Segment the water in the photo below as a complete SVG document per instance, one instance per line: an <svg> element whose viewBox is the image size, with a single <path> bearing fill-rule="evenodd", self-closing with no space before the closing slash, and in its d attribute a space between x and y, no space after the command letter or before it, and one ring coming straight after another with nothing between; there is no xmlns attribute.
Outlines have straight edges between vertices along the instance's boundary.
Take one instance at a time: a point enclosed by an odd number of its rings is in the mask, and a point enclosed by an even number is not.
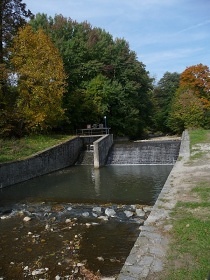
<svg viewBox="0 0 210 280"><path fill-rule="evenodd" d="M98 170L89 165L87 166L75 166L50 174L46 175L9 187L0 190L0 212L2 213L0 221L0 277L7 279L54 279L58 275L64 279L92 279L100 270L100 275L107 276L113 276L119 273L139 233L139 226L142 221L135 214L131 217L127 217L123 211L134 211L135 207L144 207L140 205L153 205L157 198L172 168L172 165L124 166L107 166ZM116 211L116 215L107 218L104 211L109 208ZM97 215L94 212L94 207L101 208L101 213ZM27 216L32 219L28 222L22 220ZM100 219L99 215L106 218L106 220ZM42 273L34 277L33 273Z"/></svg>
<svg viewBox="0 0 210 280"><path fill-rule="evenodd" d="M170 165L150 165L146 166L142 165L138 166L109 166L99 169L95 169L91 166L75 166L53 173L36 178L30 180L13 186L1 189L0 194L0 205L3 206L10 204L16 203L21 201L25 203L32 202L48 201L63 203L71 202L78 203L108 203L131 204L142 204L153 205L155 202L172 168Z"/></svg>

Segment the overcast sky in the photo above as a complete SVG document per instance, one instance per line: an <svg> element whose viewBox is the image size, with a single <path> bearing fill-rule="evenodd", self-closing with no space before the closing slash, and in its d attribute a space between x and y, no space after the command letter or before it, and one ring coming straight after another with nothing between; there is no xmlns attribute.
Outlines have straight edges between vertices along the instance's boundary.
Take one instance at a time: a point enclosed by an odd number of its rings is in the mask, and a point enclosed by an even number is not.
<svg viewBox="0 0 210 280"><path fill-rule="evenodd" d="M99 27L106 30L114 37L124 38L129 44L131 50L136 52L139 61L144 63L151 76L156 78L157 82L166 71L181 73L187 67L201 63L210 67L210 0L23 0L32 13L36 14L40 12L54 17L55 14L61 14L79 22L87 21L94 27Z"/></svg>

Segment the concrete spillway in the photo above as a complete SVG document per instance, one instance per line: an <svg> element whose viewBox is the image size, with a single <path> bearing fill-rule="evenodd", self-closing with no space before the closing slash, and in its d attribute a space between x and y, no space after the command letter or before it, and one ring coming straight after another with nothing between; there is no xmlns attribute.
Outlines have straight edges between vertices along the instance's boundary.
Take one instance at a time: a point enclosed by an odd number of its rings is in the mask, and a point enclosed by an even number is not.
<svg viewBox="0 0 210 280"><path fill-rule="evenodd" d="M93 151L86 150L82 150L84 151L81 151L80 155L76 163L76 165L94 165L94 155Z"/></svg>
<svg viewBox="0 0 210 280"><path fill-rule="evenodd" d="M148 141L142 142L124 143L114 144L109 154L107 161L107 165L122 165L143 164L171 164L173 165L176 161L179 153L180 145L180 141L176 140L172 141L169 140L165 141Z"/></svg>

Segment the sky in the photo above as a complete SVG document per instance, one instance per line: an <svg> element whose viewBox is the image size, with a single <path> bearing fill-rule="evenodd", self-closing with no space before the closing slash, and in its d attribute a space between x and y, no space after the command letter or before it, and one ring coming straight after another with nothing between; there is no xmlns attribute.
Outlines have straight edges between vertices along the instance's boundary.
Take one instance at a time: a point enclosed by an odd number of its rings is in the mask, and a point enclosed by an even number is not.
<svg viewBox="0 0 210 280"><path fill-rule="evenodd" d="M156 81L160 80L167 71L172 73L175 72L182 73L187 67L201 63L210 67L210 0L21 0L26 4L26 8L31 10L32 14L43 13L53 17L57 14L61 14L65 17L81 22L86 21L94 27L99 27L110 33L115 38L123 38L129 43L130 49L136 53L138 60L144 64L146 69Z"/></svg>

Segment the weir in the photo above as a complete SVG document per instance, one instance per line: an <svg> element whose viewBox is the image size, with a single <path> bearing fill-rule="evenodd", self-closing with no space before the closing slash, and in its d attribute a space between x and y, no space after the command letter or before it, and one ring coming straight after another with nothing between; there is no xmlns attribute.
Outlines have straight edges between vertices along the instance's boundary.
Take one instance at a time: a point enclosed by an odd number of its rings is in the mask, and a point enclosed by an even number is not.
<svg viewBox="0 0 210 280"><path fill-rule="evenodd" d="M177 159L179 154L180 144L180 140L168 140L164 141L153 141L133 142L115 143L110 150L106 163L106 165L140 165L159 164L174 165ZM81 152L79 159L76 164L87 165L93 165L94 161L94 153L93 149L88 149Z"/></svg>
<svg viewBox="0 0 210 280"><path fill-rule="evenodd" d="M127 165L134 164L161 164L174 165L178 157L180 145L180 141L144 141L146 142L122 143L124 144L119 143L114 145L108 157L107 164Z"/></svg>

